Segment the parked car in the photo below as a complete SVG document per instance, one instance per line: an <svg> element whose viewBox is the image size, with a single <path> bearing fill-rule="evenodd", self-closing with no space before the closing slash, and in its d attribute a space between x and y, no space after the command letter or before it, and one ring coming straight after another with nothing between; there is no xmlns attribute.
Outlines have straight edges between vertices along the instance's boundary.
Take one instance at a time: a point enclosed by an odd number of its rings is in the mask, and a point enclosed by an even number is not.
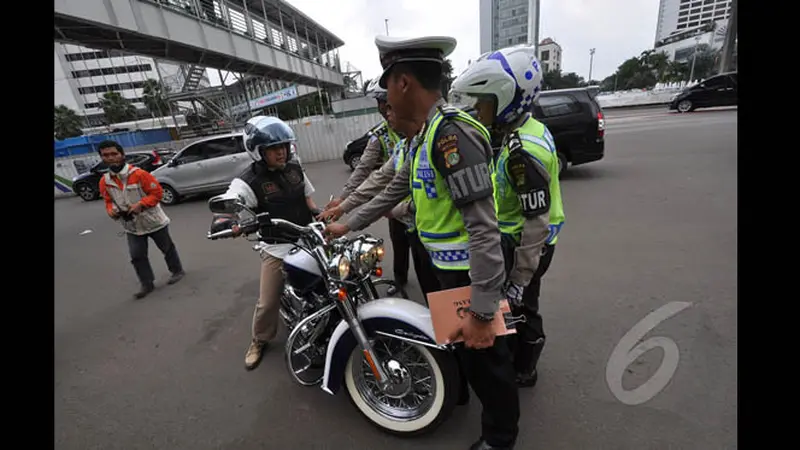
<svg viewBox="0 0 800 450"><path fill-rule="evenodd" d="M353 170L358 166L359 162L369 140L369 134L367 133L362 136L354 140L348 142L346 145L345 151L343 155L343 159L344 163L350 166L351 170Z"/></svg>
<svg viewBox="0 0 800 450"><path fill-rule="evenodd" d="M108 170L107 165L102 161L92 166L88 171L73 178L72 185L73 192L79 196L85 201L93 201L99 199L100 195L99 190L99 182L101 178ZM167 149L156 149L156 150L145 152L132 152L125 155L126 162L149 172L152 172L159 167L166 164L175 155L174 151Z"/></svg>
<svg viewBox="0 0 800 450"><path fill-rule="evenodd" d="M598 92L596 85L591 87L543 91L531 108L532 115L547 126L554 138L559 160L560 173L564 172L569 165L579 165L599 160L604 157L605 118L601 107L595 98ZM342 160L353 169L357 166L368 140L368 135L367 134L347 143ZM499 145L498 141L492 145Z"/></svg>
<svg viewBox="0 0 800 450"><path fill-rule="evenodd" d="M209 137L193 142L182 149L165 165L152 172L162 186L164 192L162 203L166 205L173 205L178 203L187 196L202 194L213 194L223 192L227 189L231 181L241 174L253 161L244 149L242 133L229 133ZM291 144L290 159L300 160L295 144Z"/></svg>
<svg viewBox="0 0 800 450"><path fill-rule="evenodd" d="M693 111L698 108L703 108L725 106L734 106L738 104L738 75L736 71L719 74L711 77L696 85L686 88L672 99L669 105L669 110L676 110L682 113Z"/></svg>

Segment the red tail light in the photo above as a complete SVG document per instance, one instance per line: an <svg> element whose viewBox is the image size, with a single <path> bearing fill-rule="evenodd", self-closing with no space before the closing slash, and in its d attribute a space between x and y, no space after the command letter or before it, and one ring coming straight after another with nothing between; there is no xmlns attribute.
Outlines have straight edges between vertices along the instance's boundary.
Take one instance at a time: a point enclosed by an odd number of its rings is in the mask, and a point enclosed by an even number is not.
<svg viewBox="0 0 800 450"><path fill-rule="evenodd" d="M604 116L602 112L603 111L598 111L597 115L598 125L598 133L597 131L598 138L602 138L604 135L605 127L605 123Z"/></svg>
<svg viewBox="0 0 800 450"><path fill-rule="evenodd" d="M153 151L154 160L152 164L157 165L161 164L161 158L157 151Z"/></svg>

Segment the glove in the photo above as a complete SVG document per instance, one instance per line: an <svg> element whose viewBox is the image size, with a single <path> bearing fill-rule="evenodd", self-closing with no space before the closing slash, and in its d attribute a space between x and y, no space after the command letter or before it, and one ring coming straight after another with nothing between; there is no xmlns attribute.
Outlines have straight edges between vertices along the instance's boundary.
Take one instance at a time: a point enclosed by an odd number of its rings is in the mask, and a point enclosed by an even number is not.
<svg viewBox="0 0 800 450"><path fill-rule="evenodd" d="M523 297L524 287L509 281L507 281L504 286L503 290L506 297L509 303L512 308L517 308L522 306L522 301Z"/></svg>

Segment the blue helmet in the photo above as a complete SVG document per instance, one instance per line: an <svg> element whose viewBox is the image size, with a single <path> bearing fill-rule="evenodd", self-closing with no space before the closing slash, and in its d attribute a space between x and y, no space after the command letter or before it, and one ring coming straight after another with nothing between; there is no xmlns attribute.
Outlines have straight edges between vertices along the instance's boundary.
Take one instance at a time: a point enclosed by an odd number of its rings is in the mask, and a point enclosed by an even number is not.
<svg viewBox="0 0 800 450"><path fill-rule="evenodd" d="M281 120L275 117L267 116L255 116L247 121L244 128L243 135L243 140L245 149L253 160L257 162L262 160L261 150L277 145L284 144L289 144L296 140L295 134L291 127Z"/></svg>

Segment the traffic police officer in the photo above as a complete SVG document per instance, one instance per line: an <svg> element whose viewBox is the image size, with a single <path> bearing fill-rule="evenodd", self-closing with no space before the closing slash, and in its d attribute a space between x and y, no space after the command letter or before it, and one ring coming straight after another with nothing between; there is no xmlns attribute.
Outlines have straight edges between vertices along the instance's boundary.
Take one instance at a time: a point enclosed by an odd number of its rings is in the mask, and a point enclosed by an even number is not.
<svg viewBox="0 0 800 450"><path fill-rule="evenodd" d="M518 434L519 401L511 355L504 337L495 336L491 322L503 296L502 287L505 278L501 242L494 205L491 172L493 164L489 133L486 128L468 114L444 103L441 92L442 62L454 49L456 42L452 37L431 37L412 39L401 39L379 36L376 41L384 71L379 84L387 87L389 104L398 118L412 120L422 135L418 146L410 150L404 165L384 191L347 220L347 224L332 224L327 227L330 234L339 235L366 227L411 193L415 210L415 225L420 239L430 255L442 289L472 286L470 314L453 338L463 336L465 345L456 348L469 383L483 405L481 437L470 449L513 448Z"/></svg>
<svg viewBox="0 0 800 450"><path fill-rule="evenodd" d="M386 90L380 87L377 79L371 81L367 88L366 94L376 99L379 112L384 120L367 132L370 137L357 166L344 186L342 191L338 198L332 200L323 208L327 210L336 207L346 200L353 191L365 181L370 174L391 158L393 152L401 138L388 121L388 107ZM409 249L410 245L404 224L396 219L389 219L389 229L393 252L393 273L395 282L400 286L404 286L407 282L407 277L409 265ZM389 294L394 294L394 289L390 287Z"/></svg>
<svg viewBox="0 0 800 450"><path fill-rule="evenodd" d="M536 367L545 339L539 307L541 279L551 262L558 233L565 220L558 176L558 159L553 138L546 126L532 117L529 110L541 90L542 74L534 46L516 46L485 54L467 68L453 83L450 95L451 102L467 109L475 109L479 120L502 139L502 146L496 156L496 169L493 175L495 201L500 229L503 234L503 246L508 274L506 292L515 314L524 314L526 321L517 325L517 334L512 337L517 382L521 387L534 386L538 378Z"/></svg>
<svg viewBox="0 0 800 450"><path fill-rule="evenodd" d="M338 220L341 215L347 213L368 202L385 188L404 164L409 148L417 145L416 140L420 138L413 122L406 120L397 120L390 108L387 115L387 121L401 136L389 160L379 169L371 173L368 178L339 205L326 210L318 216L318 220ZM406 234L410 245L411 253L420 288L427 303L427 294L440 290L438 280L433 272L430 257L419 239L414 224L413 203L410 194L386 215L392 220L401 221L406 227Z"/></svg>

